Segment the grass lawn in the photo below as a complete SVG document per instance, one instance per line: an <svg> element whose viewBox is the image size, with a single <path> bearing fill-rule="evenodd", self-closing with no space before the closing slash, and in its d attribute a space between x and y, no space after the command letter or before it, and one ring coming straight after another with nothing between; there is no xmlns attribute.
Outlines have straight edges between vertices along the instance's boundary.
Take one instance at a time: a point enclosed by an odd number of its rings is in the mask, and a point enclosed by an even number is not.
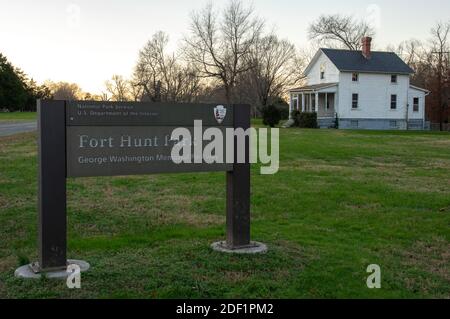
<svg viewBox="0 0 450 319"><path fill-rule="evenodd" d="M32 121L36 120L36 112L17 112L1 113L0 111L0 123L3 122L13 122L28 121Z"/></svg>
<svg viewBox="0 0 450 319"><path fill-rule="evenodd" d="M260 176L257 164L252 169L252 238L268 244L270 251L264 256L233 256L213 252L208 245L225 237L225 173L141 176L134 177L70 179L68 183L68 253L70 258L83 259L91 263L91 271L82 275L82 290L68 290L63 281L25 281L13 278L15 267L37 259L36 166L36 136L32 133L0 138L0 298L104 298L108 297L131 298L339 298L450 298L450 134L433 133L312 130L289 129L281 131L281 169L276 176ZM382 289L371 290L366 287L366 269L369 264L380 264L382 273Z"/></svg>

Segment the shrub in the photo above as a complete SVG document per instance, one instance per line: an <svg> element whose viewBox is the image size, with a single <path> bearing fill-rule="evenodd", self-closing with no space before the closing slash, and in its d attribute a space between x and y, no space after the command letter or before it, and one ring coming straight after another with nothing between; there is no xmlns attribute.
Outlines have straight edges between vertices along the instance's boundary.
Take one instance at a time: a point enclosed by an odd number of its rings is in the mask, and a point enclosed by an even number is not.
<svg viewBox="0 0 450 319"><path fill-rule="evenodd" d="M293 111L292 114L292 118L294 119L295 123L294 125L299 127L302 128L318 128L317 115L317 113L313 112L312 113L308 112Z"/></svg>
<svg viewBox="0 0 450 319"><path fill-rule="evenodd" d="M289 105L286 101L281 98L277 98L273 104L280 112L281 118L281 120L287 120L289 117Z"/></svg>
<svg viewBox="0 0 450 319"><path fill-rule="evenodd" d="M301 112L297 110L295 110L291 112L291 117L294 121L294 125L292 126L299 127L299 117Z"/></svg>
<svg viewBox="0 0 450 319"><path fill-rule="evenodd" d="M289 106L285 107L287 106L282 105L278 105L275 107L279 110L280 114L281 120L288 120L289 118Z"/></svg>
<svg viewBox="0 0 450 319"><path fill-rule="evenodd" d="M281 113L279 109L273 105L268 105L270 106L263 107L262 110L263 120L263 124L272 127L274 127L279 124L279 123L281 119Z"/></svg>

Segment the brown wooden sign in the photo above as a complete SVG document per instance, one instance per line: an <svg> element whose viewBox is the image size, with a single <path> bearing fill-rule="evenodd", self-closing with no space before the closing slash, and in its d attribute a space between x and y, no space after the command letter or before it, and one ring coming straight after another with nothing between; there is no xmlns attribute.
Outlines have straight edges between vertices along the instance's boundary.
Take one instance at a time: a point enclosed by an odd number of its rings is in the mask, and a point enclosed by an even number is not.
<svg viewBox="0 0 450 319"><path fill-rule="evenodd" d="M163 173L221 171L229 171L233 170L233 165L221 163L209 164L204 163L176 164L172 161L171 151L175 142L171 137L172 131L178 127L185 127L189 129L193 138L194 134L193 124L195 120L201 120L203 130L213 126L220 128L225 137L225 129L233 127L233 106L226 107L215 104L175 104L153 103L128 103L94 102L77 101L66 103L67 177L112 176ZM225 111L222 117L218 118L216 112L218 107ZM198 141L193 139L191 143L200 143L205 144L202 139Z"/></svg>
<svg viewBox="0 0 450 319"><path fill-rule="evenodd" d="M202 163L178 164L174 163L171 156L171 151L175 142L171 138L171 133L177 127L165 126L146 127L142 126L74 126L67 128L67 177L74 177L134 175L162 173L221 171L230 171L234 168L232 164L217 163L211 164ZM194 127L188 127L193 137L194 135ZM202 141L192 141L196 143L201 143L203 148L206 143ZM220 128L224 137L226 128Z"/></svg>
<svg viewBox="0 0 450 319"><path fill-rule="evenodd" d="M246 137L245 158L247 162L237 164L236 139L234 145L234 164L216 163L209 164L205 162L175 164L171 157L171 151L175 141L171 139L171 132L178 127L184 127L192 133L194 120L202 120L203 130L213 126L223 132L228 128L240 128L247 130L250 126L250 107L246 105L192 104L109 102L75 101L51 101L43 100L38 102L38 123L39 145L38 153L39 173L39 264L33 269L37 272L44 272L56 269L64 269L67 263L66 248L67 244L66 223L66 177L108 176L159 173L223 171L227 173L227 199L226 203L227 229L226 246L232 250L250 246L250 179L249 136ZM194 139L192 143L200 143Z"/></svg>
<svg viewBox="0 0 450 319"><path fill-rule="evenodd" d="M102 102L80 101L71 101L66 103L66 122L67 126L176 126L181 127L192 126L195 120L202 120L204 126L232 127L234 123L234 106L222 106L226 109L224 118L217 119L215 110L222 105L215 104L153 103L121 102Z"/></svg>

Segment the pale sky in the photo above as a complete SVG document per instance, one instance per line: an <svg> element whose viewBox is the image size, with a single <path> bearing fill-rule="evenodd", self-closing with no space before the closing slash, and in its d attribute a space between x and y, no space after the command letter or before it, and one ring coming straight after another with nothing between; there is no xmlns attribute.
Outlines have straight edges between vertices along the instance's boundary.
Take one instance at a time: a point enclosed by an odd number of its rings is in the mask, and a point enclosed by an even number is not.
<svg viewBox="0 0 450 319"><path fill-rule="evenodd" d="M203 0L53 0L0 0L0 51L15 65L19 67L40 83L46 80L76 82L85 90L94 93L100 93L104 86L104 82L114 74L120 74L127 77L131 75L139 50L155 31L162 30L169 34L172 48L176 47L178 43L187 32L190 12L201 8L208 2ZM412 38L427 40L429 31L437 20L446 21L450 19L450 0L359 0L335 1L263 0L243 1L252 3L258 15L264 18L270 27L275 27L279 36L288 39L300 47L308 46L307 31L308 24L320 15L334 13L353 14L358 17L368 19L377 28L377 35L374 41L379 49ZM217 6L223 5L228 0L214 0Z"/></svg>

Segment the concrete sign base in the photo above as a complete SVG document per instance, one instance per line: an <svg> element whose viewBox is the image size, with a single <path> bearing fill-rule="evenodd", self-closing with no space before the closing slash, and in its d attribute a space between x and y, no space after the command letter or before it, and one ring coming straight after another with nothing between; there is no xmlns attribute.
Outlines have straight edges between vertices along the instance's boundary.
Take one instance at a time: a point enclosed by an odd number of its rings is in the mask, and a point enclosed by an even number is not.
<svg viewBox="0 0 450 319"><path fill-rule="evenodd" d="M214 250L220 252L234 254L262 254L267 252L268 250L267 245L264 244L259 242L251 242L251 244L240 248L236 248L234 249L227 246L226 242L222 241L223 242L217 242L212 244L211 247Z"/></svg>
<svg viewBox="0 0 450 319"><path fill-rule="evenodd" d="M58 270L42 273L35 273L32 269L32 264L28 264L20 267L15 271L15 277L19 278L32 279L40 279L43 275L47 278L54 279L65 279L71 274L65 270L67 269ZM79 260L68 260L67 263L69 265L79 265L81 272L85 272L89 270L90 266L87 262Z"/></svg>

